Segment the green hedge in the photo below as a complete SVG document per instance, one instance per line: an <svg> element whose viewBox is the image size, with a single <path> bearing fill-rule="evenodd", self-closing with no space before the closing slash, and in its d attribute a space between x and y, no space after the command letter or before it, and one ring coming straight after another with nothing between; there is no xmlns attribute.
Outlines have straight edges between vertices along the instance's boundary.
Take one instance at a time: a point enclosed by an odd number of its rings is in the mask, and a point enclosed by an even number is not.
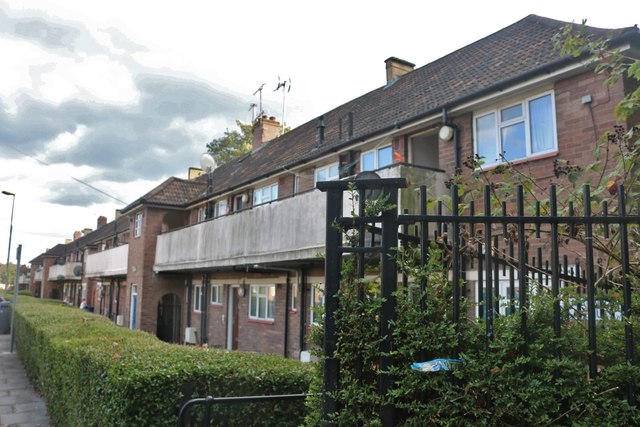
<svg viewBox="0 0 640 427"><path fill-rule="evenodd" d="M175 426L186 387L191 389L193 398L211 395L215 397L301 393L308 392L313 366L277 356L180 346L163 343L153 335L116 326L105 318L66 305L58 301L41 300L20 295L16 319L17 347L28 375L47 400L50 415L56 426ZM213 423L222 420L230 425L300 425L305 415L304 401L223 405L214 407ZM202 412L196 409L192 418L202 417Z"/></svg>

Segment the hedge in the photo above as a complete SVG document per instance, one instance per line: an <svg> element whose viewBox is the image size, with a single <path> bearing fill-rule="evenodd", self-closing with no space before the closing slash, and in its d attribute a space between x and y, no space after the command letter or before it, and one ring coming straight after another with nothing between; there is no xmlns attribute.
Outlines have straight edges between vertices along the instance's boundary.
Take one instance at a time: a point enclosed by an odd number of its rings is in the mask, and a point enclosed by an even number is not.
<svg viewBox="0 0 640 427"><path fill-rule="evenodd" d="M71 307L60 302L20 296L15 322L18 350L30 379L45 397L52 421L58 426L176 426L180 407L189 388L193 397L211 397L307 393L313 374L313 366L277 356L173 345L162 342L153 335L116 326L106 318ZM301 425L306 410L302 401L293 402L222 405L214 407L212 425L222 420L229 425L275 425ZM192 418L202 417L201 411L196 411Z"/></svg>

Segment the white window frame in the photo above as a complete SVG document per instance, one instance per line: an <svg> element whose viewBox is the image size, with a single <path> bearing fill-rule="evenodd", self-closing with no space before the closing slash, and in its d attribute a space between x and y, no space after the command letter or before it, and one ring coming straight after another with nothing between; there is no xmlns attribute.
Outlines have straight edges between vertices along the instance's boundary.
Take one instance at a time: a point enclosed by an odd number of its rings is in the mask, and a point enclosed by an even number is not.
<svg viewBox="0 0 640 427"><path fill-rule="evenodd" d="M205 206L198 208L197 215L197 221L198 223L203 222L206 220L206 206Z"/></svg>
<svg viewBox="0 0 640 427"><path fill-rule="evenodd" d="M316 314L317 310L313 310L317 307L324 307L325 305L324 284L321 283L311 284L310 291L310 308L309 312L310 316L310 323L314 325L318 325L318 322L316 318Z"/></svg>
<svg viewBox="0 0 640 427"><path fill-rule="evenodd" d="M293 311L297 311L298 301L298 283L292 283L291 290L290 310Z"/></svg>
<svg viewBox="0 0 640 427"><path fill-rule="evenodd" d="M193 311L197 313L201 313L202 311L203 288L201 284L196 284L195 286L194 284L193 301Z"/></svg>
<svg viewBox="0 0 640 427"><path fill-rule="evenodd" d="M370 171L379 169L393 164L393 149L391 144L380 147L364 152L362 152L360 157L361 171ZM389 163L381 164L380 159L380 153L387 149L391 150L391 159ZM365 157L369 155L373 155L373 162L374 164L372 168L365 168Z"/></svg>
<svg viewBox="0 0 640 427"><path fill-rule="evenodd" d="M225 198L224 200L217 201L214 206L214 213L213 217L216 218L227 214L228 212L228 202Z"/></svg>
<svg viewBox="0 0 640 427"><path fill-rule="evenodd" d="M142 212L138 212L135 216L134 223L134 237L139 237L141 236L142 224L143 214Z"/></svg>
<svg viewBox="0 0 640 427"><path fill-rule="evenodd" d="M266 203L277 200L278 196L278 183L268 185L255 190L253 196L253 205L258 205Z"/></svg>
<svg viewBox="0 0 640 427"><path fill-rule="evenodd" d="M484 166L488 167L504 163L501 155L502 151L502 145L501 130L519 123L524 123L525 143L525 156L511 159L510 162L517 162L540 156L558 151L558 144L556 114L555 99L554 91L550 90L533 95L515 102L502 103L492 110L485 110L474 114L473 126L474 128L474 153L480 153L479 146L479 138L480 132L478 128L478 120L493 115L494 117L494 132L496 159L484 158ZM534 153L532 148L531 127L531 118L529 108L530 102L548 96L550 99L550 104L551 123L553 136L552 147L548 149L539 151ZM501 120L501 112L505 110L520 105L523 113L521 117L505 120Z"/></svg>
<svg viewBox="0 0 640 427"><path fill-rule="evenodd" d="M210 304L212 304L221 305L223 300L223 286L221 285L210 285Z"/></svg>
<svg viewBox="0 0 640 427"><path fill-rule="evenodd" d="M315 176L315 183L323 181L330 181L339 180L339 163L337 162L322 167L316 168L314 176ZM324 178L320 177L324 174ZM331 172L333 168L333 173Z"/></svg>
<svg viewBox="0 0 640 427"><path fill-rule="evenodd" d="M253 320L268 321L275 321L276 284L271 285L250 285L249 294L249 319Z"/></svg>

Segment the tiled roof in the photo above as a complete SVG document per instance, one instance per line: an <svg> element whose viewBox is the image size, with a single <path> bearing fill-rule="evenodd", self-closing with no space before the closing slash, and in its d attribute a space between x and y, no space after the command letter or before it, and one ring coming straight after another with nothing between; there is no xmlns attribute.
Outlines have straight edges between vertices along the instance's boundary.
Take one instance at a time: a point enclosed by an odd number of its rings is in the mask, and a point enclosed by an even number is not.
<svg viewBox="0 0 640 427"><path fill-rule="evenodd" d="M174 177L169 178L159 185L123 209L122 212L126 212L143 203L175 207L185 207L192 201L199 198L205 194L207 186L206 176L196 180L187 180Z"/></svg>
<svg viewBox="0 0 640 427"><path fill-rule="evenodd" d="M44 257L57 257L65 255L67 252L67 244L57 244L57 245L43 253L38 256L30 261L30 264L41 264Z"/></svg>
<svg viewBox="0 0 640 427"><path fill-rule="evenodd" d="M501 30L404 75L392 84L381 87L348 102L324 114L325 140L321 147L317 143L317 120L312 120L268 143L252 153L216 169L213 174L213 194L225 192L339 149L355 141L360 141L440 111L445 107L451 107L470 99L501 90L516 82L547 73L578 59L560 56L553 46L552 38L567 23L534 15L529 16ZM638 28L632 27L612 30L587 27L588 33L599 38L619 38L623 36L631 36L638 40ZM349 140L346 135L348 114L353 114L353 135ZM341 119L343 131L339 136L339 123Z"/></svg>

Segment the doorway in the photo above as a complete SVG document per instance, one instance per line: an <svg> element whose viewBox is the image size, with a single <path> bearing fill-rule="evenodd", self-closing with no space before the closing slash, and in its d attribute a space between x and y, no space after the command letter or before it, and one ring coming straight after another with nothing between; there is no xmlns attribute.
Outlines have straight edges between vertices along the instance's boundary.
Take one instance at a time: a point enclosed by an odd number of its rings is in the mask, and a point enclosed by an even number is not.
<svg viewBox="0 0 640 427"><path fill-rule="evenodd" d="M179 298L176 294L165 294L158 303L157 314L157 336L160 340L171 343L175 343L180 342L181 305Z"/></svg>

